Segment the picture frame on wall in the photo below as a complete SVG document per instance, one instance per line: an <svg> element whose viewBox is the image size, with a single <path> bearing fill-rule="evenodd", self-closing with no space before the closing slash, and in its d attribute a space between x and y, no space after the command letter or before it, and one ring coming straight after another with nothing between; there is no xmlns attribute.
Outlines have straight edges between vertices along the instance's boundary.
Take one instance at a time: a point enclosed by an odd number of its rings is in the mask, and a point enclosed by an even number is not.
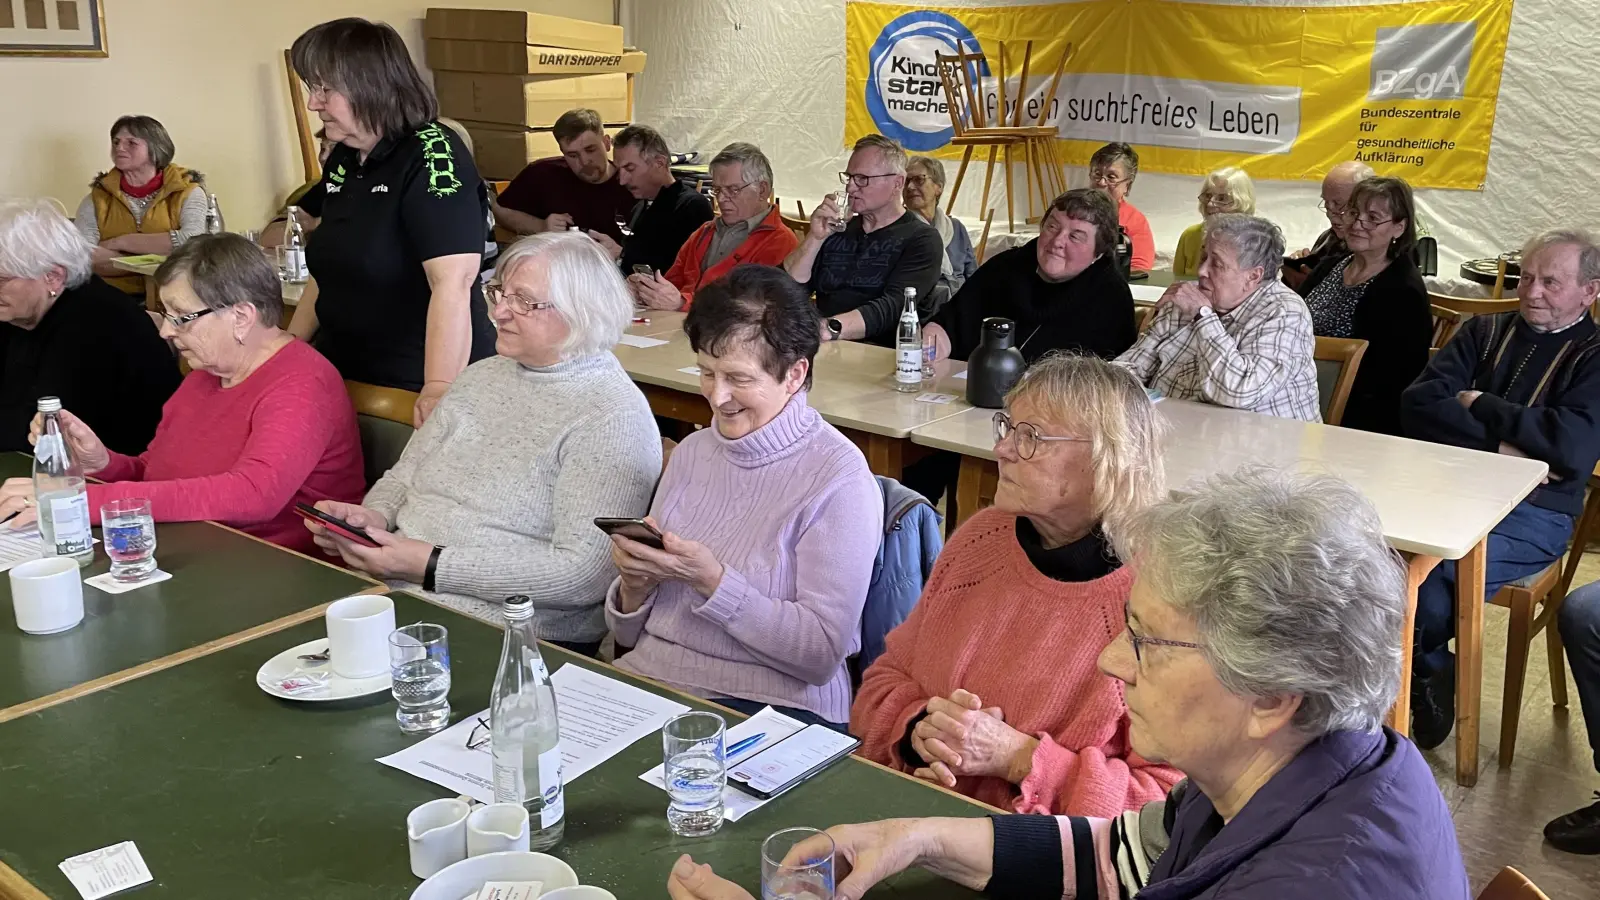
<svg viewBox="0 0 1600 900"><path fill-rule="evenodd" d="M105 57L109 56L102 0L0 0L0 56L81 57Z"/></svg>

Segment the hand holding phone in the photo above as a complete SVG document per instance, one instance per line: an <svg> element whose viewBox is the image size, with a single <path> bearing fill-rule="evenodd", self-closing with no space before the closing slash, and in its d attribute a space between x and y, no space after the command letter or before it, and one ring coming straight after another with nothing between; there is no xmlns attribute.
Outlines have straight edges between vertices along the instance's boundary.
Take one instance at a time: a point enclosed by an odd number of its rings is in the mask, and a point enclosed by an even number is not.
<svg viewBox="0 0 1600 900"><path fill-rule="evenodd" d="M293 510L304 519L322 526L332 533L367 547L377 548L381 546L362 528L330 514L323 512L308 504L297 501Z"/></svg>
<svg viewBox="0 0 1600 900"><path fill-rule="evenodd" d="M661 532L643 518L634 517L624 518L596 517L593 523L607 534L622 536L658 550L664 550L664 541Z"/></svg>
<svg viewBox="0 0 1600 900"><path fill-rule="evenodd" d="M655 275L655 273L651 266L644 264L636 264L632 266L632 272L643 277L653 279Z"/></svg>

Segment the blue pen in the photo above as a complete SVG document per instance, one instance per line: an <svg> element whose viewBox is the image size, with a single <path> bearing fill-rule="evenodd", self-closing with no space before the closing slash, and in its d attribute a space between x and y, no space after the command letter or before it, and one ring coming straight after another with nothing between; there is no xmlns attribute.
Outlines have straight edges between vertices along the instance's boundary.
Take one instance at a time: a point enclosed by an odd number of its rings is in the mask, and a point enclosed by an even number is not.
<svg viewBox="0 0 1600 900"><path fill-rule="evenodd" d="M766 737L766 733L758 733L738 741L726 750L725 757L731 757L735 756L741 752L756 745Z"/></svg>

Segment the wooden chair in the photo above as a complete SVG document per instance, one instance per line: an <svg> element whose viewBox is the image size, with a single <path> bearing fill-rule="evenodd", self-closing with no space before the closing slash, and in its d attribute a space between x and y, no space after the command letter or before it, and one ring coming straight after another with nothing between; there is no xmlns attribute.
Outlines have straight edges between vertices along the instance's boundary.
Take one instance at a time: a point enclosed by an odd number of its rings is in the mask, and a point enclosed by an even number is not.
<svg viewBox="0 0 1600 900"><path fill-rule="evenodd" d="M1498 758L1501 767L1509 767L1513 763L1528 659L1532 642L1541 630L1545 631L1553 706L1566 707L1567 701L1564 651L1556 619L1582 557L1600 521L1600 466L1589 480L1589 494L1575 528L1565 560L1559 559L1540 572L1503 586L1489 601L1510 611L1508 627L1500 742Z"/></svg>
<svg viewBox="0 0 1600 900"><path fill-rule="evenodd" d="M1442 348L1455 334L1470 315L1450 308L1438 305L1431 305L1434 326L1430 347L1434 349Z"/></svg>
<svg viewBox="0 0 1600 900"><path fill-rule="evenodd" d="M1429 299L1433 307L1447 309L1468 316L1495 314L1519 309L1518 298L1497 299L1467 298L1429 292Z"/></svg>
<svg viewBox="0 0 1600 900"><path fill-rule="evenodd" d="M1476 900L1551 900L1548 896L1515 868L1507 866L1488 884L1478 896Z"/></svg>
<svg viewBox="0 0 1600 900"><path fill-rule="evenodd" d="M1154 318L1153 314L1154 310L1154 305L1146 306L1136 305L1135 310L1135 319L1137 332L1142 335L1147 330Z"/></svg>
<svg viewBox="0 0 1600 900"><path fill-rule="evenodd" d="M1339 425L1362 357L1368 345L1366 340L1317 336L1314 357L1316 365L1320 408L1323 421L1331 425Z"/></svg>
<svg viewBox="0 0 1600 900"><path fill-rule="evenodd" d="M935 60L954 133L950 145L964 147L961 163L947 201L947 213L953 208L976 147L988 147L982 203L986 206L997 154L1004 150L1006 200L1009 230L1016 231L1012 174L1013 152L1020 151L1027 181L1027 210L1024 218L1031 222L1036 185L1042 211L1066 186L1065 171L1056 153L1057 129L1043 124L1043 117L1053 105L1066 63L1074 51L1070 42L1064 49L1039 111L1026 126L1023 122L1023 109L1032 57L1032 41L1024 42L1018 90L1013 103L1007 85L1008 48L1002 40L997 46L998 69L994 69L998 108L991 120L983 70L990 68L985 53L960 50L954 54L936 53Z"/></svg>
<svg viewBox="0 0 1600 900"><path fill-rule="evenodd" d="M805 239L809 226L809 219L803 216L798 218L790 216L784 213L780 209L779 213L781 222L793 232L797 239L803 243Z"/></svg>
<svg viewBox="0 0 1600 900"><path fill-rule="evenodd" d="M396 463L413 434L414 408L419 394L406 390L346 380L345 387L356 412L364 460L364 474L369 488Z"/></svg>

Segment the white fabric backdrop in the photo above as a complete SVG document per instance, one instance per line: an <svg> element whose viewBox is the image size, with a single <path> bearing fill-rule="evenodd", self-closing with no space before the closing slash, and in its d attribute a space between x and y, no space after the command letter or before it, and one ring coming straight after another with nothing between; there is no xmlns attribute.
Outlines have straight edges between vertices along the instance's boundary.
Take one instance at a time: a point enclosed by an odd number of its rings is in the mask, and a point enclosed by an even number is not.
<svg viewBox="0 0 1600 900"><path fill-rule="evenodd" d="M778 192L791 212L796 197L809 207L833 188L844 161L844 0L622 0L629 41L650 54L636 97L636 119L661 129L672 146L712 153L733 139L760 144L775 166ZM1600 165L1599 67L1592 65L1593 48L1600 43L1600 19L1593 3L1570 0L1516 0L1484 191L1419 191L1420 214L1440 244L1440 276L1453 276L1461 259L1493 255L1516 246L1537 229L1559 225L1590 226L1596 219ZM1197 178L1146 173L1139 177L1131 199L1150 219L1160 253L1169 258L1181 231L1196 220ZM1258 211L1281 224L1292 248L1307 245L1326 224L1315 208L1318 186L1309 182L1257 182ZM956 212L969 216L979 213L978 188L970 171ZM940 0L939 6L1017 6L1027 0ZM1304 0L1233 0L1233 4L1305 6ZM1069 171L1074 187L1087 182L1083 169ZM992 195L1003 221L1003 198L997 187Z"/></svg>

